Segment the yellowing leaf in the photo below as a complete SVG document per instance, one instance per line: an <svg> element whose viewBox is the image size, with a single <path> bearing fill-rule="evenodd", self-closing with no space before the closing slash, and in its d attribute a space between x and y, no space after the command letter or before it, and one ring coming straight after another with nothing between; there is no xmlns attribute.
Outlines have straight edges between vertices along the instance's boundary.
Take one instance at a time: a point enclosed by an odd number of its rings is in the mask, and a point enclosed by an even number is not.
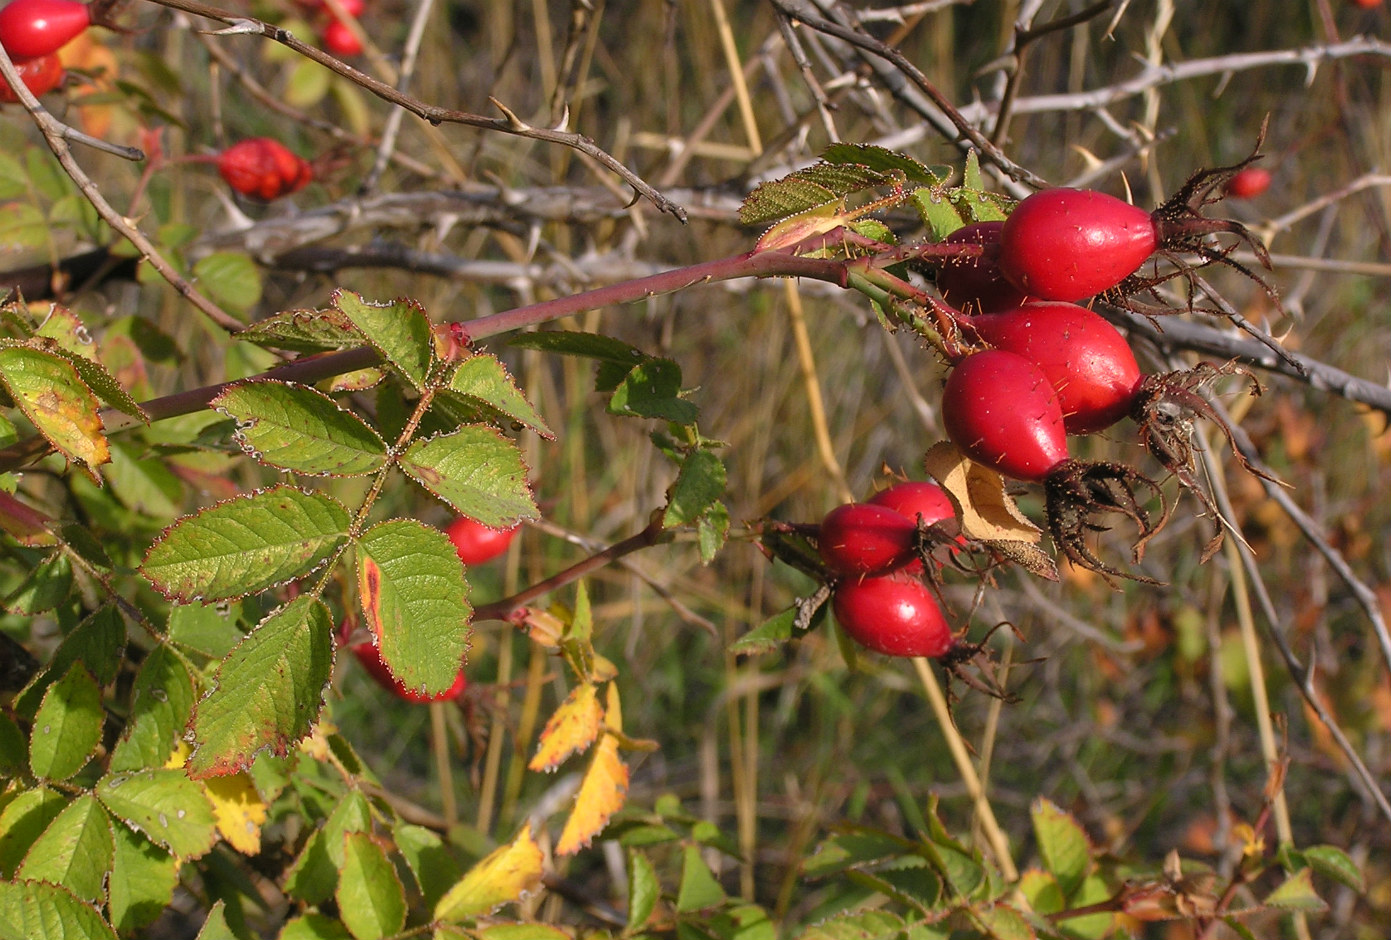
<svg viewBox="0 0 1391 940"><path fill-rule="evenodd" d="M605 734L595 750L577 795L575 805L563 829L555 850L557 855L569 855L586 846L604 828L611 817L624 805L629 782L629 769L619 756L619 737L621 733L621 707L616 686L611 683L607 686L605 726L616 734Z"/></svg>
<svg viewBox="0 0 1391 940"><path fill-rule="evenodd" d="M499 847L475 865L441 898L434 911L435 920L458 921L490 913L505 903L520 900L540 884L544 865L544 856L527 825L510 844Z"/></svg>
<svg viewBox="0 0 1391 940"><path fill-rule="evenodd" d="M1022 514L1005 490L1005 480L1001 475L970 460L949 442L941 442L930 449L924 457L924 466L928 474L938 481L957 509L963 534L970 538L986 542L1010 541L1034 544L1040 541L1041 531Z"/></svg>
<svg viewBox="0 0 1391 940"><path fill-rule="evenodd" d="M588 748L599 734L604 715L603 709L597 700L596 687L587 683L575 687L549 719L541 734L538 749L527 768L534 771L552 771L567 758Z"/></svg>
<svg viewBox="0 0 1391 940"><path fill-rule="evenodd" d="M248 856L258 855L261 845L261 829L267 817L267 807L246 771L227 776L208 778L203 781L205 792L212 805L217 828L222 837L237 851Z"/></svg>

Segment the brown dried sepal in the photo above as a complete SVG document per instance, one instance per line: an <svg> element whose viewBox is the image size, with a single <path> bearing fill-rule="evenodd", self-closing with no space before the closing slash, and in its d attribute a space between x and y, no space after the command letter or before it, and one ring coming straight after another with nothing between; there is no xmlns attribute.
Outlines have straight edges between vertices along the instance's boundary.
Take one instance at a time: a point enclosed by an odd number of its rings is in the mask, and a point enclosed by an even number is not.
<svg viewBox="0 0 1391 940"><path fill-rule="evenodd" d="M1055 546L1074 564L1101 574L1109 580L1114 576L1152 584L1161 583L1151 578L1122 571L1101 560L1088 543L1089 533L1106 531L1109 527L1095 521L1100 514L1120 514L1135 524L1138 535L1131 549L1137 563L1143 556L1145 545L1168 521L1170 513L1159 486L1135 469L1120 463L1067 460L1055 467L1044 481L1048 527ZM1137 495L1137 490L1147 490L1160 499L1160 511L1158 519L1152 518Z"/></svg>

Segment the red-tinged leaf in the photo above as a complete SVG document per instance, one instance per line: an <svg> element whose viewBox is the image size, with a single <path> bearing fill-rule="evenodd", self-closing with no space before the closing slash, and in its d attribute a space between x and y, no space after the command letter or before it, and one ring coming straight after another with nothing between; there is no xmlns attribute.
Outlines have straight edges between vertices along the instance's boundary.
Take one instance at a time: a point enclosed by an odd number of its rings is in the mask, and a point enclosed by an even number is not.
<svg viewBox="0 0 1391 940"><path fill-rule="evenodd" d="M351 476L374 473L386 463L386 446L378 434L356 415L344 409L323 393L305 386L271 380L257 380L234 384L212 401L210 406L238 421L236 439L241 448L265 465L303 474L323 476Z"/></svg>
<svg viewBox="0 0 1391 940"><path fill-rule="evenodd" d="M36 338L27 344L32 348L42 350L67 361L90 390L109 405L145 423L149 423L149 416L138 403L113 376L102 363L90 358L91 349L72 349L48 339Z"/></svg>
<svg viewBox="0 0 1391 940"><path fill-rule="evenodd" d="M527 479L527 469L518 446L489 426L466 426L452 432L414 441L401 458L401 469L459 513L493 528L509 528L520 522L533 520L539 517Z"/></svg>
<svg viewBox="0 0 1391 940"><path fill-rule="evenodd" d="M166 598L183 602L220 600L245 596L308 574L336 553L347 538L351 522L347 509L330 496L282 485L219 503L177 521L150 547L140 571Z"/></svg>
<svg viewBox="0 0 1391 940"><path fill-rule="evenodd" d="M435 349L431 324L423 308L412 300L398 300L382 304L366 302L361 295L345 290L337 290L333 296L333 305L346 316L353 326L383 358L417 388L424 388L434 363Z"/></svg>
<svg viewBox="0 0 1391 940"><path fill-rule="evenodd" d="M55 537L50 530L53 520L46 515L28 506L9 493L0 490L0 529L14 538L25 546L34 547L53 544Z"/></svg>
<svg viewBox="0 0 1391 940"><path fill-rule="evenodd" d="M457 922L493 912L504 904L522 899L539 886L544 868L544 856L527 825L510 844L499 847L475 865L441 899L433 911L436 920Z"/></svg>
<svg viewBox="0 0 1391 940"><path fill-rule="evenodd" d="M534 771L552 771L571 755L581 752L591 746L600 733L603 722L603 708L597 698L597 689L593 684L585 683L575 687L548 720L541 734L537 751L527 768Z"/></svg>
<svg viewBox="0 0 1391 940"><path fill-rule="evenodd" d="M95 480L99 480L95 469L109 460L109 451L99 413L99 404L94 394L82 381L73 365L62 357L23 346L0 346L0 382L25 415L57 451L83 469Z"/></svg>
<svg viewBox="0 0 1391 940"><path fill-rule="evenodd" d="M615 813L625 804L629 781L629 769L619 756L619 737L615 734L605 734L593 751L590 763L577 793L575 805L563 829L555 850L556 855L571 855L587 845L601 832ZM622 731L621 708L616 687L611 682L607 688L606 728L618 733Z"/></svg>
<svg viewBox="0 0 1391 940"><path fill-rule="evenodd" d="M220 664L213 675L214 689L197 704L192 725L196 745L187 767L193 777L221 776L247 769L258 752L268 750L280 756L309 733L322 708L323 694L331 675L333 658L332 617L320 600L304 594L267 616Z"/></svg>
<svg viewBox="0 0 1391 940"><path fill-rule="evenodd" d="M467 652L472 610L467 598L469 589L456 551L444 533L413 520L397 519L381 523L366 531L357 542L358 589L365 623L375 636L382 660L405 688L426 696L439 694L454 685Z"/></svg>
<svg viewBox="0 0 1391 940"><path fill-rule="evenodd" d="M368 832L351 832L344 835L344 860L340 873L336 897L343 921L356 940L377 940L400 931L405 924L406 904L404 889L391 861Z"/></svg>
<svg viewBox="0 0 1391 940"><path fill-rule="evenodd" d="M263 346L305 353L315 353L365 345L366 341L343 311L333 308L322 310L297 310L281 312L258 321L237 334L237 338Z"/></svg>
<svg viewBox="0 0 1391 940"><path fill-rule="evenodd" d="M116 933L96 909L80 900L71 892L59 886L37 881L0 882L0 940L116 940Z"/></svg>

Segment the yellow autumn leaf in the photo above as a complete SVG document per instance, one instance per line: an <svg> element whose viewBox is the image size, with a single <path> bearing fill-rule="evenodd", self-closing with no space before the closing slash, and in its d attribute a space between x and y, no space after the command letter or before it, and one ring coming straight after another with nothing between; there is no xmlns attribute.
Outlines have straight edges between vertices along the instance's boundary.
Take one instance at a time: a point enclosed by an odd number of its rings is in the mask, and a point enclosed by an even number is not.
<svg viewBox="0 0 1391 940"><path fill-rule="evenodd" d="M434 912L435 920L458 921L490 913L504 904L522 899L540 884L544 866L544 855L532 835L529 823L510 844L499 847L471 868L437 903Z"/></svg>
<svg viewBox="0 0 1391 940"><path fill-rule="evenodd" d="M1040 542L1041 532L1017 507L1006 491L1005 479L999 474L970 460L949 442L941 442L930 449L923 459L926 472L937 480L958 510L963 534L969 538L987 542L1010 541L1034 544Z"/></svg>
<svg viewBox="0 0 1391 940"><path fill-rule="evenodd" d="M555 850L557 855L570 855L589 844L624 804L629 783L629 769L619 756L621 725L621 707L616 686L611 682L607 688L604 726L615 734L606 733L593 752L590 765L581 783L573 810L563 829Z"/></svg>
<svg viewBox="0 0 1391 940"><path fill-rule="evenodd" d="M202 781L205 792L212 805L217 829L224 839L237 851L250 857L260 852L262 827L267 817L267 808L249 775L245 771L226 776L208 778Z"/></svg>
<svg viewBox="0 0 1391 940"><path fill-rule="evenodd" d="M575 687L563 702L549 718L542 732L536 753L527 768L534 771L552 771L567 758L590 747L599 734L604 716L603 709L597 699L597 691L594 685L586 683Z"/></svg>

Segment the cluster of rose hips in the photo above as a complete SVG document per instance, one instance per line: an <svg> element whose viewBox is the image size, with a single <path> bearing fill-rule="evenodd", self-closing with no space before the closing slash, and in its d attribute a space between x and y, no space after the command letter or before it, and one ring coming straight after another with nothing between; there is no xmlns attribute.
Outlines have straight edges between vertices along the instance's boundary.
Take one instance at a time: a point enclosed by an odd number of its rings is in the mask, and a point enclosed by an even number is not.
<svg viewBox="0 0 1391 940"><path fill-rule="evenodd" d="M466 674L462 666L452 686L436 695L427 695L407 687L391 673L390 669L382 659L376 643L370 639L352 643L351 638L355 625L352 619L347 619L340 630L340 641L346 644L369 675L383 687L401 699L416 704L456 700L465 691L467 684ZM482 564L505 553L518 530L519 526L503 529L491 528L470 518L460 516L443 529L452 543L461 561L466 565Z"/></svg>
<svg viewBox="0 0 1391 940"><path fill-rule="evenodd" d="M314 177L314 170L311 164L272 138L256 137L243 140L229 147L216 157L216 164L220 175L233 190L247 197L267 202L295 192L307 185Z"/></svg>
<svg viewBox="0 0 1391 940"><path fill-rule="evenodd" d="M85 31L92 23L90 6L77 0L13 0L0 11L0 42L16 67L23 82L30 92L37 96L52 90L62 82L65 72L57 54L59 49ZM0 102L15 103L19 100L15 90L6 82L0 80Z"/></svg>

